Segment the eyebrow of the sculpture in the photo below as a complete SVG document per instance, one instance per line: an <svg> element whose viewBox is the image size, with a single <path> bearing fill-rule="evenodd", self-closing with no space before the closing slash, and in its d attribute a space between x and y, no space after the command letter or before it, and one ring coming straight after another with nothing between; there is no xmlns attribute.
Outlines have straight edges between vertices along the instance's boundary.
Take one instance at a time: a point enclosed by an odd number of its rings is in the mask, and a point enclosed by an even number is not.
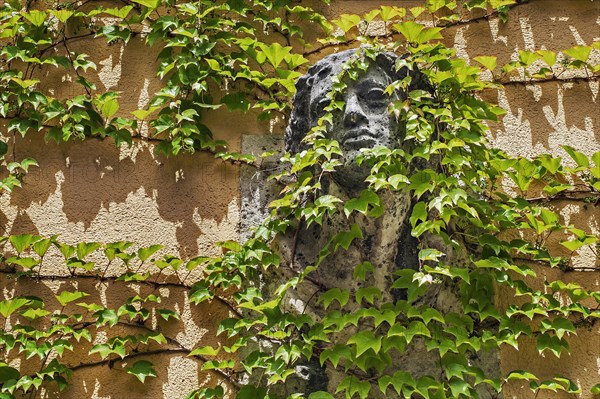
<svg viewBox="0 0 600 399"><path fill-rule="evenodd" d="M383 90L388 86L386 85L382 85L380 81L372 79L366 79L368 80L364 80L358 84L359 87L367 89L372 88L379 88Z"/></svg>

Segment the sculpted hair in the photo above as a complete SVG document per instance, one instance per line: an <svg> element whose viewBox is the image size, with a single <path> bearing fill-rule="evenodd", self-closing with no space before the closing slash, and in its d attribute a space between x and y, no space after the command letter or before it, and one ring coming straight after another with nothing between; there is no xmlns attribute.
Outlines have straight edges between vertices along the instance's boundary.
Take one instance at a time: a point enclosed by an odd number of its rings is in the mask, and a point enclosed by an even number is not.
<svg viewBox="0 0 600 399"><path fill-rule="evenodd" d="M284 140L285 144L285 150L294 153L301 151L302 147L302 140L310 130L315 122L312 118L310 111L311 97L311 90L315 83L322 79L330 79L342 71L342 66L359 57L364 57L362 53L362 49L352 49L330 55L319 61L306 72L296 83L296 93L292 99L293 108L290 116L290 120L285 132ZM405 66L398 71L396 69L396 62L399 58L396 54L390 53L379 53L374 61L365 57L368 62L379 67L390 79L390 83L394 81L402 79L408 75L408 70ZM401 99L403 97L403 93L398 93ZM416 84L412 81L411 86Z"/></svg>

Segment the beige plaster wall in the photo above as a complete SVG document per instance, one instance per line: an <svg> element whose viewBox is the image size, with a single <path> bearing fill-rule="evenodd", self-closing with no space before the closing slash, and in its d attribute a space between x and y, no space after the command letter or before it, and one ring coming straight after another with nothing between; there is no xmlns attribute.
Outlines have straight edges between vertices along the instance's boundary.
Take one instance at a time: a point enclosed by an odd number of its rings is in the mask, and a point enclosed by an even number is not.
<svg viewBox="0 0 600 399"><path fill-rule="evenodd" d="M202 254L216 254L213 242L239 238L239 170L204 154L184 155L168 158L154 154L154 142L137 139L131 148L116 149L110 140L44 144L42 133L17 140L15 151L17 158L30 156L41 164L28 175L23 188L0 197L0 225L5 227L4 234L31 233L46 235L59 234L64 242L130 240L143 245L158 243L166 246L163 252L187 257ZM565 155L559 144L567 144L589 154L600 149L600 116L599 81L590 82L523 84L510 84L503 91L484 93L487 99L498 102L508 111L501 123L492 127L492 142L511 153L532 156L544 152ZM538 0L514 8L506 25L494 18L447 29L445 35L463 57L470 59L479 55L498 55L499 64L514 59L519 49L534 50L543 48L558 50L600 39L600 2L587 0ZM216 375L199 372L199 364L178 353L152 357L160 376L142 385L132 376L104 365L77 370L72 380L74 385L65 392L50 397L103 399L132 398L180 398L193 387L216 383ZM138 39L128 45L103 45L97 40L80 40L73 48L91 54L98 67L97 86L101 89L119 90L123 93L120 112L125 114L147 104L149 97L161 85L155 76L157 48L149 50ZM584 390L600 381L600 325L593 329L570 339L572 354L558 359L539 356L534 345L525 345L519 350L505 349L500 356L503 372L526 367L548 379L556 373L564 374L579 382ZM163 331L172 333L188 348L209 342L219 320L228 314L226 308L218 305L197 307L179 299L186 296L185 291L172 286L163 290L165 308L170 303L184 303L182 322L155 322ZM131 288L111 286L110 290L102 283L61 279L40 283L17 284L0 275L0 289L5 296L34 293L50 300L59 287L73 287L96 295L102 303L115 303L131 294ZM242 134L281 134L283 124L258 123L253 115L232 114L219 111L209 115L207 123L218 138L227 140L233 149L237 148ZM337 1L320 9L329 17L351 12L359 13L381 5L417 6L419 1ZM566 221L600 231L600 212L594 207L583 208L578 204L565 204L562 213ZM37 76L45 87L60 96L73 94L72 77L49 69L43 69ZM579 272L564 277L600 290L600 272ZM511 383L506 398L533 398L527 387ZM598 267L598 261L590 256L581 258L582 265ZM329 49L310 56L313 61L335 50ZM505 304L511 299L501 294L500 301ZM148 286L139 286L138 291L152 291ZM91 359L73 359L74 363ZM556 398L568 397L557 393Z"/></svg>

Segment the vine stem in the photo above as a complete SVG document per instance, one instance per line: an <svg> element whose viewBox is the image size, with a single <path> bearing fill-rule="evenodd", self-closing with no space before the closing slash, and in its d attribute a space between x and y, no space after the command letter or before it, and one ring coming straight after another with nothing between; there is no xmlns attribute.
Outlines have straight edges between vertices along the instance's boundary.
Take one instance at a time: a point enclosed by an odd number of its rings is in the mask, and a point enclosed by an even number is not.
<svg viewBox="0 0 600 399"><path fill-rule="evenodd" d="M145 281L136 281L136 283L150 286L155 288L164 287L172 287L186 289L192 288L192 286L181 283L173 282L158 282L143 280ZM50 280L48 281L59 280L72 280L72 277L67 275L44 275L40 276L30 275L22 275L19 277L24 277L39 281ZM234 314L240 318L244 317L243 316L232 303L223 297L218 295L214 295L215 299L230 309ZM76 275L78 279L88 279L102 281L113 281L118 282L117 277L108 276L102 277L94 275L80 275ZM0 274L11 275L15 275L15 271L5 270L0 270ZM127 283L124 280L123 283Z"/></svg>
<svg viewBox="0 0 600 399"><path fill-rule="evenodd" d="M119 325L135 328L139 328L149 332L156 332L155 330L148 327L143 324L135 324L122 322L118 322ZM230 383L239 388L238 383L233 380L231 375L225 373L218 369L213 369L216 373L227 379ZM187 348L177 340L174 338L165 336L166 341L177 345L181 349L187 351L188 355L191 350ZM207 358L201 355L193 355L192 357L197 358L203 362L207 362L208 360Z"/></svg>
<svg viewBox="0 0 600 399"><path fill-rule="evenodd" d="M525 86L526 85L547 83L554 82L566 83L589 82L596 81L600 80L600 75L586 75L588 76L583 76L568 78L561 78L558 76L553 76L546 78L526 80L496 80L493 82L503 85L501 86L521 85Z"/></svg>
<svg viewBox="0 0 600 399"><path fill-rule="evenodd" d="M104 278L107 272L109 267L112 262L112 260L109 260L109 261L103 272L101 276L101 278Z"/></svg>
<svg viewBox="0 0 600 399"><path fill-rule="evenodd" d="M188 354L192 351L182 347L178 348L160 349L133 353L121 358L104 359L99 361L87 363L82 363L69 367L70 370L75 371L83 369L112 364L119 362L144 356L150 356L166 354ZM233 380L230 375L218 369L213 369L212 371L224 378L238 389L240 387L239 383ZM195 357L203 361L208 361L203 356L195 355L191 357Z"/></svg>
<svg viewBox="0 0 600 399"><path fill-rule="evenodd" d="M456 26L467 25L473 23L477 23L482 21L486 21L494 17L499 15L499 11L494 11L482 16L476 17L470 19L451 22L436 26L440 28L447 29ZM350 39L342 42L328 43L324 45L305 52L301 55L305 57L318 53L329 48L335 47L351 45L359 41L357 39ZM376 35L372 37L380 40L383 39L392 38L396 35L391 32L383 35ZM516 7L530 3L535 0L523 0L515 4L509 5L509 9L512 9ZM387 23L386 25L386 31L387 29Z"/></svg>
<svg viewBox="0 0 600 399"><path fill-rule="evenodd" d="M294 234L292 247L291 251L290 268L293 269L295 268L295 261L297 246L299 238L299 233L302 227L303 223L302 219L300 219Z"/></svg>
<svg viewBox="0 0 600 399"><path fill-rule="evenodd" d="M83 78L80 74L76 67L75 67L73 58L66 41L63 41L62 43L66 51L67 55L75 73L78 77L79 78ZM91 96L91 92L89 88L85 85L84 84L84 88L88 96Z"/></svg>

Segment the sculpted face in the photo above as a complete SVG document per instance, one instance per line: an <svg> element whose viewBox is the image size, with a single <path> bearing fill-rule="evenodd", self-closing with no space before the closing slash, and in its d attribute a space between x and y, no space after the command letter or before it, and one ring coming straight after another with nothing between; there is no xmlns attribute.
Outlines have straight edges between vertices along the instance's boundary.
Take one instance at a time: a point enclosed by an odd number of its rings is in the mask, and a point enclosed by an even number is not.
<svg viewBox="0 0 600 399"><path fill-rule="evenodd" d="M402 134L401 128L395 117L391 115L388 110L391 102L399 98L398 93L390 96L383 92L392 82L406 76L406 71L396 72L395 67L396 55L386 53L379 55L375 61L367 60L368 64L366 71L360 71L356 80L345 77L347 85L344 95L345 106L343 110L337 110L333 112L332 126L328 127L329 138L337 140L343 153L343 165L332 178L347 187L363 186L370 169L367 165L358 166L355 161L362 148L373 148L379 146L394 148L399 146ZM344 66L356 56L357 50L353 49L328 56L317 63L297 83L297 93L293 101L293 109L285 139L287 150L294 153L302 150L301 140L325 113L324 109L329 105L330 101L327 96L331 90L334 79L339 76Z"/></svg>
<svg viewBox="0 0 600 399"><path fill-rule="evenodd" d="M390 77L377 65L371 64L366 72L361 73L356 81L349 81L344 97L345 106L343 112L335 111L333 115L333 124L329 129L329 138L338 141L344 157L342 166L334 178L345 186L361 185L371 169L367 166L357 166L356 159L362 148L373 148L378 146L395 147L398 139L397 135L398 125L393 117L389 113L388 109L392 99L384 92L387 86L392 82ZM326 96L331 89L331 79L338 73L332 71L325 79L315 80L311 89L310 104L311 126L316 125L317 121L324 113L323 109L330 103Z"/></svg>
<svg viewBox="0 0 600 399"><path fill-rule="evenodd" d="M392 81L377 65L371 65L365 73L361 74L357 81L350 81L344 97L345 107L342 113L334 112L333 125L329 130L331 139L337 140L346 157L354 159L361 148L373 148L377 146L391 146L394 135L393 131L397 125L387 110L392 98L383 92ZM330 103L326 96L331 89L331 75L324 79L317 80L311 90L310 102L311 126L315 125L324 112L323 109Z"/></svg>

